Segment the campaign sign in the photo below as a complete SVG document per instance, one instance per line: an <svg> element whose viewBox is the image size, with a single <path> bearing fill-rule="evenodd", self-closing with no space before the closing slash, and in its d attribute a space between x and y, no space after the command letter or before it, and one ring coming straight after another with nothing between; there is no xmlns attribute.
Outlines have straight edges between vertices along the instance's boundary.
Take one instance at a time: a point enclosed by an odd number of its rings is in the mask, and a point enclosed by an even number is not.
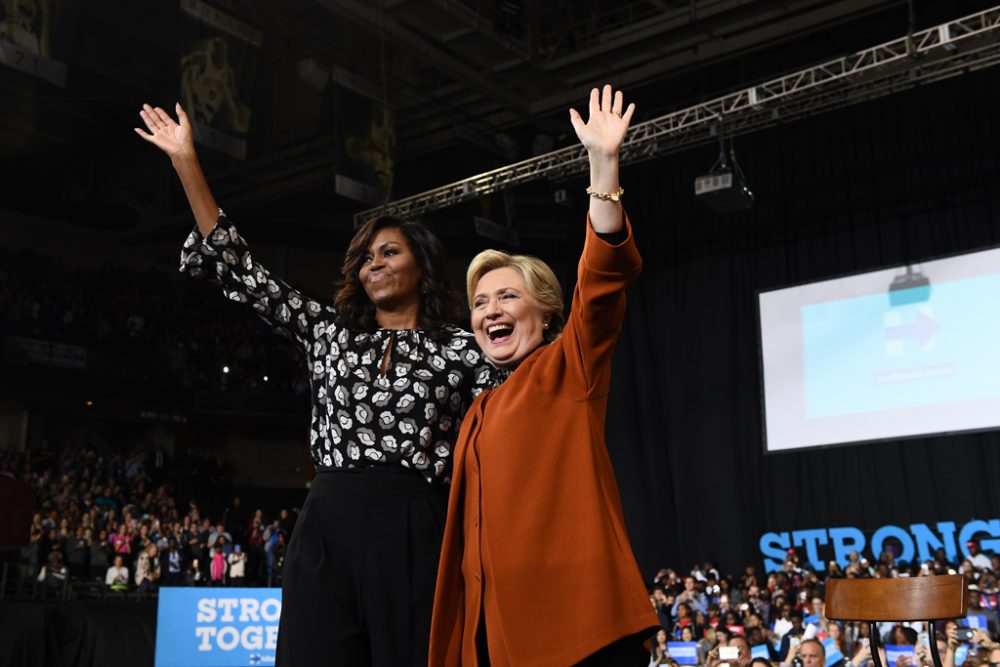
<svg viewBox="0 0 1000 667"><path fill-rule="evenodd" d="M276 588L217 588L163 587L159 592L155 657L155 667L234 667L274 665L281 605L281 590Z"/></svg>
<svg viewBox="0 0 1000 667"><path fill-rule="evenodd" d="M830 667L840 661L845 657L838 647L834 640L830 638L827 638L822 641L825 651L826 658L825 667Z"/></svg>
<svg viewBox="0 0 1000 667"><path fill-rule="evenodd" d="M886 652L886 656L889 667L895 667L897 660L902 657L908 658L911 666L918 664L916 660L915 651L915 646L909 645L892 645L886 644L884 647Z"/></svg>
<svg viewBox="0 0 1000 667"><path fill-rule="evenodd" d="M679 664L684 665L694 665L698 663L697 646L697 642L668 642L666 647L671 658Z"/></svg>
<svg viewBox="0 0 1000 667"><path fill-rule="evenodd" d="M971 646L970 644L959 644L956 649L955 653L954 664L959 665L964 664L968 656Z"/></svg>
<svg viewBox="0 0 1000 667"><path fill-rule="evenodd" d="M766 660L770 660L770 655L768 646L766 644L762 644L751 647L751 659L761 658Z"/></svg>
<svg viewBox="0 0 1000 667"><path fill-rule="evenodd" d="M985 615L976 614L974 615L971 614L960 620L961 625L969 628L980 629L987 629L987 620Z"/></svg>
<svg viewBox="0 0 1000 667"><path fill-rule="evenodd" d="M803 617L803 624L819 624L821 620L819 614L813 614Z"/></svg>

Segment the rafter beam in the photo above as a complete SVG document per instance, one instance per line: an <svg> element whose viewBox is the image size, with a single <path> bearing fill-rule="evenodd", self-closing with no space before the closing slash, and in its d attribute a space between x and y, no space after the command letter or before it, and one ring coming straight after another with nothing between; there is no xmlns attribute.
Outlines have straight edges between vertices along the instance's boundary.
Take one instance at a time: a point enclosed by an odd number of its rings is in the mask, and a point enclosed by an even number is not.
<svg viewBox="0 0 1000 667"><path fill-rule="evenodd" d="M903 37L724 95L634 126L622 146L620 161L624 164L646 160L713 140L713 126L722 119L732 133L744 133L863 101L1000 63L1000 6L996 7ZM585 148L575 145L478 175L358 213L355 217L356 226L375 215L388 213L409 218L517 185L542 179L564 179L586 171L588 163Z"/></svg>
<svg viewBox="0 0 1000 667"><path fill-rule="evenodd" d="M425 38L385 12L379 14L372 4L359 2L355 0L315 0L318 4L347 19L378 34L381 30L395 42L401 45L414 56L425 60L436 67L481 92L503 102L526 117L530 115L527 102L524 96L498 84L485 74L441 49L438 45Z"/></svg>
<svg viewBox="0 0 1000 667"><path fill-rule="evenodd" d="M894 0L850 0L835 5L820 7L804 14L794 15L760 26L741 29L735 35L706 39L702 36L676 41L668 41L662 48L652 52L646 51L616 63L613 81L623 88L643 83L666 71L674 72L696 65L700 66L723 57L731 57L736 53L750 51L779 40L801 37L806 32L826 27L849 14L855 17L859 14L883 7ZM530 106L533 114L543 114L567 106L580 99L585 99L593 83L594 74L588 72L586 76L576 77L567 90L533 102Z"/></svg>

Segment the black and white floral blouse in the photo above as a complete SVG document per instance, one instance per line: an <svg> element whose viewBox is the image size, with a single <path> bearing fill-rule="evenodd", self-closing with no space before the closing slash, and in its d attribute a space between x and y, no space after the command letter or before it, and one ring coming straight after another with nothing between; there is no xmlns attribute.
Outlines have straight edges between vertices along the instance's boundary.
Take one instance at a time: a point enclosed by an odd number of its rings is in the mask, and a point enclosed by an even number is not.
<svg viewBox="0 0 1000 667"><path fill-rule="evenodd" d="M450 335L439 344L425 330L391 330L353 331L337 326L335 309L308 298L273 276L252 258L248 245L223 213L209 238L203 238L196 227L188 237L181 252L181 271L196 277L208 277L220 283L227 298L250 305L267 323L295 340L305 351L311 376L312 406L310 449L315 465L342 468L395 465L418 470L430 483L448 483L451 475L451 452L464 413L479 392L497 382L495 371L486 363L471 334L451 325L445 328ZM385 376L379 371L389 343L393 348Z"/></svg>

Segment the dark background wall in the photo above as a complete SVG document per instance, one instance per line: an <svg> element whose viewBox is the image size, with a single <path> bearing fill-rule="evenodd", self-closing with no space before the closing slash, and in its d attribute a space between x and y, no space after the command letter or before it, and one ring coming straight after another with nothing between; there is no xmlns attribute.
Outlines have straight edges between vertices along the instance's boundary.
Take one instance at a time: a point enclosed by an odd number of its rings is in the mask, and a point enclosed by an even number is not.
<svg viewBox="0 0 1000 667"><path fill-rule="evenodd" d="M757 542L763 532L843 526L872 531L884 524L984 518L1000 509L1000 490L994 481L1000 468L1000 434L991 433L929 438L767 456L763 455L756 291L982 248L1000 242L1000 129L997 122L998 72L988 70L737 139L737 154L758 199L752 211L718 216L705 210L692 194L694 177L708 170L715 156L710 147L625 168L626 203L645 262L644 272L631 290L627 321L618 346L607 434L639 563L647 576L664 566L688 566L695 561L718 560L727 572L761 560Z"/></svg>

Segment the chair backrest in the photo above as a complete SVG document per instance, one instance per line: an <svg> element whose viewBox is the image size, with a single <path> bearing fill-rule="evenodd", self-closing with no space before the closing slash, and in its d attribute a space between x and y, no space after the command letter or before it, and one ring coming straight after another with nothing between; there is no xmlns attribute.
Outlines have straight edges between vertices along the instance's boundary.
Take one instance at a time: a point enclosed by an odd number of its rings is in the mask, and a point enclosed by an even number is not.
<svg viewBox="0 0 1000 667"><path fill-rule="evenodd" d="M967 613L967 590L964 575L942 575L888 579L829 579L826 586L825 614L827 618L838 620L863 621L925 621L964 618Z"/></svg>

